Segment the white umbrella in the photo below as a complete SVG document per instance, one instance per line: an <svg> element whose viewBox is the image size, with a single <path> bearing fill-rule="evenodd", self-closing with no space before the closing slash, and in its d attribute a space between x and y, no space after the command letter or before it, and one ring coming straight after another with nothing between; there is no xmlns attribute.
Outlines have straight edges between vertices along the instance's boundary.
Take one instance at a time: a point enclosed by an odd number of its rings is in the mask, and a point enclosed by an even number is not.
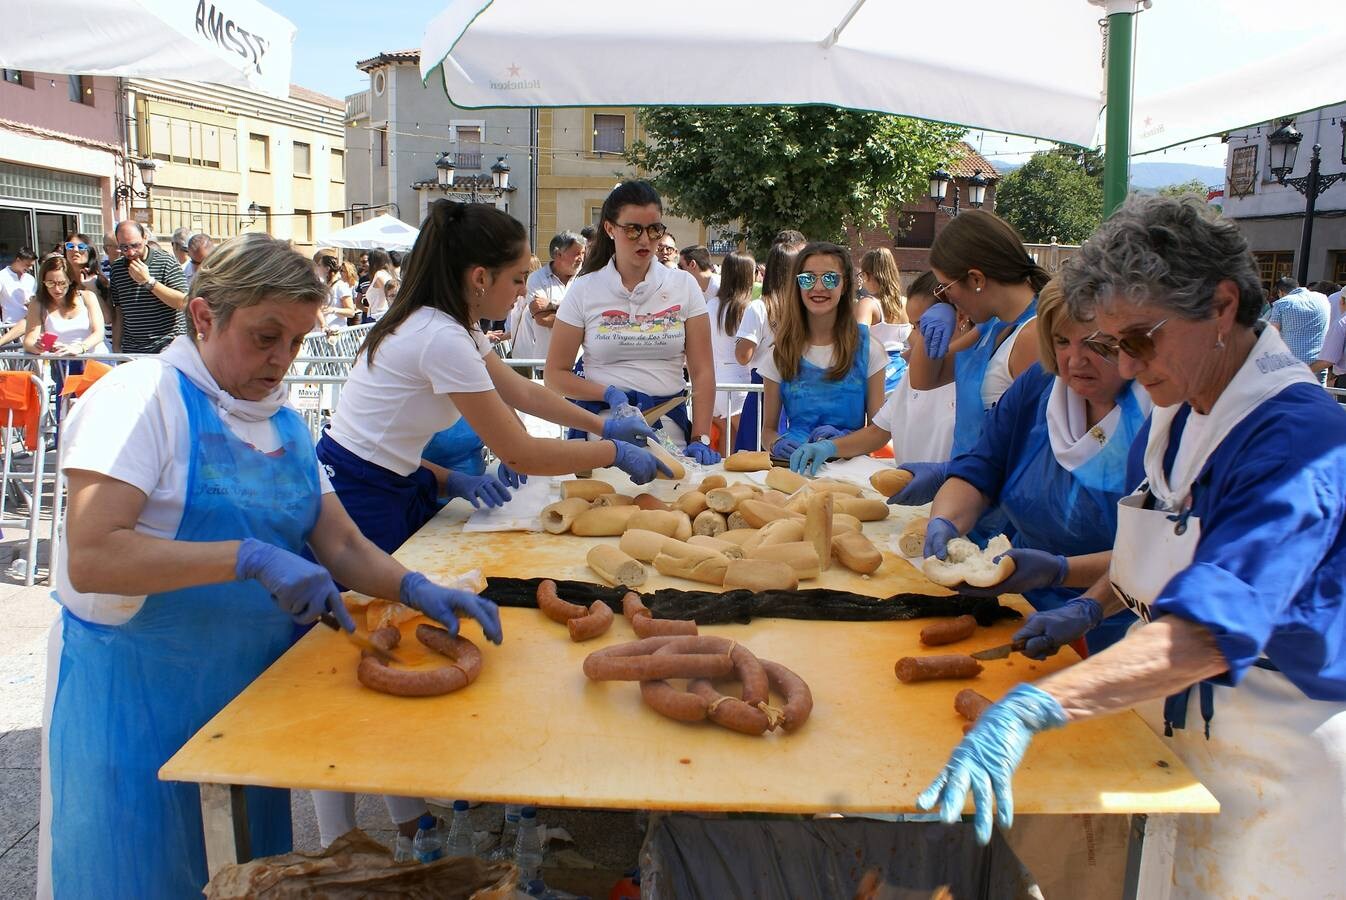
<svg viewBox="0 0 1346 900"><path fill-rule="evenodd" d="M181 0L63 0L58 4L36 0L8 0L5 5L5 32L0 44L0 67L56 73L175 79L233 85L281 97L288 97L295 25L255 0L216 2Z"/></svg>
<svg viewBox="0 0 1346 900"><path fill-rule="evenodd" d="M387 214L382 214L376 217L319 238L318 243L323 247L372 250L379 249L403 251L411 249L419 233L417 229Z"/></svg>

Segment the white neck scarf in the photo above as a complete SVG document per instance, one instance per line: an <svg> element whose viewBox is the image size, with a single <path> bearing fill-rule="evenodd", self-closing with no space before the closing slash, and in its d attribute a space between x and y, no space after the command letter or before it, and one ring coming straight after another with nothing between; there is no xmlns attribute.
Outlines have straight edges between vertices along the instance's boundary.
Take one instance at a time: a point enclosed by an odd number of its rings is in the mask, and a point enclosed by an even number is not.
<svg viewBox="0 0 1346 900"><path fill-rule="evenodd" d="M1172 423L1184 404L1155 409L1144 457L1145 470L1151 494L1167 509L1177 510L1187 502L1193 484L1210 456L1233 429L1266 400L1295 384L1318 384L1309 369L1292 354L1275 328L1265 327L1248 357L1217 399L1198 434L1192 439L1193 428L1185 429L1181 439L1184 444L1191 439L1199 442L1177 453L1171 478L1164 475L1164 458L1169 447Z"/></svg>
<svg viewBox="0 0 1346 900"><path fill-rule="evenodd" d="M194 342L187 335L180 335L158 356L160 360L187 376L216 406L223 418L234 417L242 421L255 422L268 420L287 402L289 394L288 385L282 384L260 401L252 401L236 398L218 386L216 381L207 368Z"/></svg>
<svg viewBox="0 0 1346 900"><path fill-rule="evenodd" d="M1121 423L1123 410L1120 402L1094 426L1088 426L1086 400L1068 387L1064 379L1058 376L1054 381L1048 400L1046 414L1049 440L1054 456L1063 468L1072 472L1092 460L1107 444ZM1134 395L1143 415L1148 415L1153 405L1148 396L1134 381L1123 389Z"/></svg>

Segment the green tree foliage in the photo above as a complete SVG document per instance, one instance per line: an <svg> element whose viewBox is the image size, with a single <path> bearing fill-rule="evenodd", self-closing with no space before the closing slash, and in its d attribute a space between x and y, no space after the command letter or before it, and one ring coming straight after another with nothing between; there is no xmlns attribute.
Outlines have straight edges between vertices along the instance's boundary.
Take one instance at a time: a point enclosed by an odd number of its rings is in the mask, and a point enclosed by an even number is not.
<svg viewBox="0 0 1346 900"><path fill-rule="evenodd" d="M641 119L647 138L632 145L627 160L647 173L674 213L702 221L733 239L746 240L754 252L762 255L779 229L798 229L811 239L840 240L846 223L868 228L883 221L888 211L927 193L929 173L949 160L963 129L883 114L814 106L791 107L655 107L642 110Z"/></svg>
<svg viewBox="0 0 1346 900"><path fill-rule="evenodd" d="M1158 193L1163 196L1179 198L1193 194L1203 200L1207 197L1209 189L1206 183L1197 177L1179 184L1169 185L1159 188Z"/></svg>
<svg viewBox="0 0 1346 900"><path fill-rule="evenodd" d="M1046 151L1034 155L1025 165L1002 178L996 190L996 212L1016 227L1028 243L1048 243L1054 238L1061 243L1080 243L1096 229L1102 220L1103 193L1100 181L1090 171L1086 160L1082 162L1077 156L1056 151Z"/></svg>

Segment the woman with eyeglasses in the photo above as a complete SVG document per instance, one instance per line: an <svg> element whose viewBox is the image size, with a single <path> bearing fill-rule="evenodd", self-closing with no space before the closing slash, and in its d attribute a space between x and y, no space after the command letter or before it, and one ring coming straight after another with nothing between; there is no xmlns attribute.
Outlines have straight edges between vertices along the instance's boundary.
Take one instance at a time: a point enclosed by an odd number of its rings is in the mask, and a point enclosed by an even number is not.
<svg viewBox="0 0 1346 900"><path fill-rule="evenodd" d="M106 353L103 315L95 293L81 286L78 273L67 257L53 254L43 260L39 268L34 296L29 304L26 319L26 331L23 341L24 350L32 354L46 354L54 356L76 356L88 353Z"/></svg>
<svg viewBox="0 0 1346 900"><path fill-rule="evenodd" d="M1118 373L1141 383L1157 407L1131 453L1130 476L1140 488L1117 505L1117 528L1108 576L1071 604L1032 616L1018 635L1037 656L1085 634L1107 614L1129 607L1141 619L1125 638L1105 651L1013 691L982 714L932 786L917 801L924 809L939 805L946 822L961 817L969 784L974 786L977 830L983 841L990 837L992 797L1002 828L1010 825L1012 775L1035 733L1133 707L1219 801L1219 815L1177 816L1170 895L1179 898L1248 896L1338 897L1346 881L1346 603L1346 415L1289 350L1277 330L1257 320L1263 294L1256 260L1235 223L1214 217L1199 200L1135 197L1110 217L1079 251L1062 278L1072 317L1093 322L1095 345L1116 356Z"/></svg>
<svg viewBox="0 0 1346 900"><path fill-rule="evenodd" d="M615 412L626 404L645 411L685 395L685 369L692 386L691 412L685 402L671 408L655 426L689 457L703 464L717 463L721 456L708 444L717 396L710 319L703 293L690 273L658 264L655 247L666 232L661 197L646 181L627 181L614 188L603 203L600 227L587 248L585 261L557 314L544 373L546 385L591 412ZM583 376L573 371L581 348L583 352Z"/></svg>
<svg viewBox="0 0 1346 900"><path fill-rule="evenodd" d="M1015 228L990 212L975 209L965 211L942 229L931 249L931 268L939 282L933 292L938 301L917 322L924 342L910 353L911 387L929 391L951 382L956 384L957 406L955 416L953 456L969 451L978 443L988 413L1016 378L1039 360L1036 333L1036 294L1051 277L1031 258ZM931 501L945 479L943 463L901 460L899 467L912 472L915 478L889 502L917 506ZM949 356L949 343L955 338L959 313L977 325L978 339L969 347ZM991 517L977 535L988 537L996 533L997 524Z"/></svg>
<svg viewBox="0 0 1346 900"><path fill-rule="evenodd" d="M764 383L763 416L763 443L777 459L789 459L791 469L815 475L825 460L836 455L835 439L862 429L884 404L884 370L888 359L882 346L854 316L854 271L848 249L836 244L817 242L806 245L797 255L792 281L781 305L773 352L762 364L761 372Z"/></svg>
<svg viewBox="0 0 1346 900"><path fill-rule="evenodd" d="M1091 338L1096 326L1073 318L1058 278L1041 289L1038 304L1038 340L1041 360L1018 378L991 411L976 447L949 462L946 478L933 503L922 555L945 559L948 540L969 532L989 508L1000 506L1014 528L1013 547L1007 554L1016 564L1012 575L990 588L960 587L959 592L972 595L1023 594L1037 610L1053 610L1067 604L1106 573L1117 522L1117 502L1135 486L1126 479L1129 449L1154 405L1139 384L1122 376L1112 353ZM1094 653L1115 642L1136 619L1124 610L1088 633L1088 649Z"/></svg>

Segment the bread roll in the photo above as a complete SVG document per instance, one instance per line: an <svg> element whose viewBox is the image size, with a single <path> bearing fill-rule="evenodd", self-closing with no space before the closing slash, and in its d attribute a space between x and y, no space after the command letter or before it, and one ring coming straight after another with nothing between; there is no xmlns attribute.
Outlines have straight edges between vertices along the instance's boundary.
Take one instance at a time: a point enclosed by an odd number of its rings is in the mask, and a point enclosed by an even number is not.
<svg viewBox="0 0 1346 900"><path fill-rule="evenodd" d="M821 568L825 570L829 567L832 553L833 521L833 511L834 501L832 493L822 493L811 496L806 510L803 532L803 538L812 544L818 556Z"/></svg>
<svg viewBox="0 0 1346 900"><path fill-rule="evenodd" d="M886 498L890 498L906 487L914 477L913 473L905 469L889 468L878 471L871 476L870 483L879 494Z"/></svg>
<svg viewBox="0 0 1346 900"><path fill-rule="evenodd" d="M753 591L780 590L793 590L798 588L798 578L793 567L784 562L762 559L737 559L730 561L725 573L723 585L726 589L747 589Z"/></svg>
<svg viewBox="0 0 1346 900"><path fill-rule="evenodd" d="M834 507L835 511L853 515L863 522L880 521L887 518L892 509L883 499L837 496Z"/></svg>
<svg viewBox="0 0 1346 900"><path fill-rule="evenodd" d="M726 521L729 530L735 530L754 529L755 527L747 521L740 512L735 511L728 514Z"/></svg>
<svg viewBox="0 0 1346 900"><path fill-rule="evenodd" d="M989 542L985 551L966 538L954 538L947 543L947 558L941 561L936 557L927 557L922 564L922 571L932 582L947 587L955 587L961 584L979 587L989 587L1001 583L1014 572L1015 564L1009 556L1005 556L997 563L992 560L1010 550L1010 541L1003 535L998 535Z"/></svg>
<svg viewBox="0 0 1346 900"><path fill-rule="evenodd" d="M741 472L766 471L772 468L769 451L738 451L727 456L724 460L724 467L726 471Z"/></svg>
<svg viewBox="0 0 1346 900"><path fill-rule="evenodd" d="M590 502L578 496L551 504L543 509L540 518L544 530L552 534L560 534L569 531L576 516L590 509Z"/></svg>
<svg viewBox="0 0 1346 900"><path fill-rule="evenodd" d="M693 531L694 535L718 536L728 529L726 518L723 514L710 509L706 509L697 514L693 522Z"/></svg>
<svg viewBox="0 0 1346 900"><path fill-rule="evenodd" d="M825 492L839 494L852 497L859 497L864 490L859 486L849 482L832 479L815 479L808 483L810 488L817 492Z"/></svg>
<svg viewBox="0 0 1346 900"><path fill-rule="evenodd" d="M562 499L568 499L577 497L591 501L601 494L610 494L615 492L615 488L606 482L594 479L577 479L561 481Z"/></svg>
<svg viewBox="0 0 1346 900"><path fill-rule="evenodd" d="M704 492L697 490L682 494L673 501L672 507L694 518L709 507Z"/></svg>
<svg viewBox="0 0 1346 900"><path fill-rule="evenodd" d="M750 526L759 528L769 522L779 518L803 518L801 514L793 512L783 507L779 507L757 500L742 500L736 510Z"/></svg>
<svg viewBox="0 0 1346 900"><path fill-rule="evenodd" d="M786 468L773 466L766 477L766 486L790 495L810 482L805 477Z"/></svg>
<svg viewBox="0 0 1346 900"><path fill-rule="evenodd" d="M833 517L833 531L834 535L839 532L849 532L862 533L862 524L859 519L852 515L834 512Z"/></svg>
<svg viewBox="0 0 1346 900"><path fill-rule="evenodd" d="M925 536L930 517L926 516L921 516L913 519L905 526L898 538L899 550L903 555L914 559L923 557Z"/></svg>
<svg viewBox="0 0 1346 900"><path fill-rule="evenodd" d="M754 542L750 540L745 542L745 546L759 546L763 544L773 544L797 542L805 539L806 526L804 521L796 518L783 518L766 523L758 532L758 540Z"/></svg>
<svg viewBox="0 0 1346 900"><path fill-rule="evenodd" d="M793 494L789 496L785 505L787 509L800 514L806 513L810 499L816 494L809 486L802 487Z"/></svg>
<svg viewBox="0 0 1346 900"><path fill-rule="evenodd" d="M713 554L711 557L699 560L675 557L667 554L659 554L653 561L654 568L662 574L673 577L678 577L718 586L722 585L731 560L719 554Z"/></svg>
<svg viewBox="0 0 1346 900"><path fill-rule="evenodd" d="M760 545L754 549L747 551L747 559L769 560L786 563L793 568L798 579L802 580L819 577L821 569L821 562L812 544L806 541L766 545Z"/></svg>
<svg viewBox="0 0 1346 900"><path fill-rule="evenodd" d="M627 527L654 531L671 537L676 535L682 522L687 518L683 513L669 510L641 510L637 509L628 519Z"/></svg>
<svg viewBox="0 0 1346 900"><path fill-rule="evenodd" d="M636 559L647 562L651 561L661 552L665 542L671 539L665 535L645 529L635 528L629 528L621 535L618 546L621 550Z"/></svg>
<svg viewBox="0 0 1346 900"><path fill-rule="evenodd" d="M664 479L680 480L686 476L686 469L682 462L672 454L656 440L649 440L645 446L656 458L664 463L672 472L672 476L664 475L662 471L658 471L657 478Z"/></svg>
<svg viewBox="0 0 1346 900"><path fill-rule="evenodd" d="M741 546L749 539L759 537L758 529L746 528L739 529L729 529L717 536L721 540L737 544Z"/></svg>
<svg viewBox="0 0 1346 900"><path fill-rule="evenodd" d="M670 504L647 492L636 495L634 499L634 504L643 510L669 510L672 508Z"/></svg>
<svg viewBox="0 0 1346 900"><path fill-rule="evenodd" d="M844 567L861 574L870 574L877 570L882 563L882 554L863 534L847 532L833 536L831 550Z"/></svg>
<svg viewBox="0 0 1346 900"><path fill-rule="evenodd" d="M705 477L695 489L702 493L708 493L712 489L725 487L727 484L727 480L723 474L713 474Z"/></svg>
<svg viewBox="0 0 1346 900"><path fill-rule="evenodd" d="M743 546L706 535L695 535L686 541L689 545L708 549L721 554L731 559L743 558L745 554Z"/></svg>
<svg viewBox="0 0 1346 900"><path fill-rule="evenodd" d="M610 544L597 544L590 548L586 556L587 566L612 586L623 585L629 587L637 587L643 584L646 578L646 570L641 563L617 547Z"/></svg>
<svg viewBox="0 0 1346 900"><path fill-rule="evenodd" d="M680 541L686 541L694 534L693 530L692 519L684 513L676 511L674 512L681 517L676 531L673 536Z"/></svg>
<svg viewBox="0 0 1346 900"><path fill-rule="evenodd" d="M753 499L775 506L783 507L789 502L790 496L773 489L768 489L756 495Z"/></svg>
<svg viewBox="0 0 1346 900"><path fill-rule="evenodd" d="M724 487L711 489L706 495L709 508L727 515L735 510L741 501L755 497L758 492L752 485L738 483Z"/></svg>
<svg viewBox="0 0 1346 900"><path fill-rule="evenodd" d="M634 505L611 507L593 507L575 516L570 528L572 534L586 537L619 535L626 530L628 522L633 515L641 511Z"/></svg>
<svg viewBox="0 0 1346 900"><path fill-rule="evenodd" d="M627 495L615 493L608 493L606 494L601 494L594 498L593 505L598 506L616 506L633 505L636 499Z"/></svg>

